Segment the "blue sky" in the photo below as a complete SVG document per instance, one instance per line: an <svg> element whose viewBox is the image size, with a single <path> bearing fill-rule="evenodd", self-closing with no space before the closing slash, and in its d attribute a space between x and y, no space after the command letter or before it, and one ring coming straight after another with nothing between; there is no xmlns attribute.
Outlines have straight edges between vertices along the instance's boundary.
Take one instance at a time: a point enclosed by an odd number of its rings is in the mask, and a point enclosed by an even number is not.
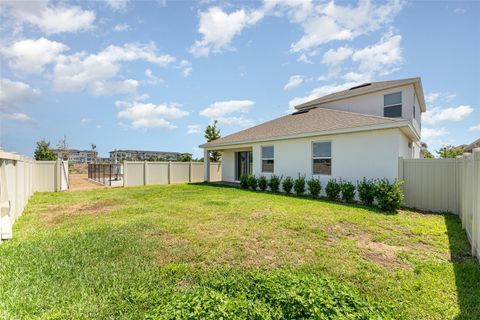
<svg viewBox="0 0 480 320"><path fill-rule="evenodd" d="M321 2L299 1L238 2L208 1L196 2L140 1L111 1L51 2L3 1L0 5L0 73L0 145L7 150L32 155L36 141L47 138L54 147L65 134L70 148L88 149L93 142L103 157L112 149L140 149L191 152L198 157L202 155L197 146L204 142L203 128L217 118L223 135L285 114L300 102L363 82L421 76L427 101L427 114L423 115L422 139L434 150L443 144L469 143L480 137L480 19L480 2L443 1Z"/></svg>

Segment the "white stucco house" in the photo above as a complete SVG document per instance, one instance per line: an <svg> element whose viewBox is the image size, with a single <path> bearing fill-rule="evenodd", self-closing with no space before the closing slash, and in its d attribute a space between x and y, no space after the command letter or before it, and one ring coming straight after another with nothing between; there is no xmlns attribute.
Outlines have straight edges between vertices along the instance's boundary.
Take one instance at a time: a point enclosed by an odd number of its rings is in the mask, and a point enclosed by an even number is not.
<svg viewBox="0 0 480 320"><path fill-rule="evenodd" d="M268 177L272 174L295 177L299 174L306 175L307 179L313 176L320 178L323 186L331 178L340 178L354 182L363 178L383 178L394 179L398 177L398 158L420 158L421 114L426 111L424 96L420 77L398 80L367 83L342 91L330 94L297 106L295 112L229 135L199 146L204 149L205 161L208 162L208 153L214 151L222 151L222 180L228 182L237 182L242 174L264 175ZM205 165L205 181L209 181L209 165Z"/></svg>

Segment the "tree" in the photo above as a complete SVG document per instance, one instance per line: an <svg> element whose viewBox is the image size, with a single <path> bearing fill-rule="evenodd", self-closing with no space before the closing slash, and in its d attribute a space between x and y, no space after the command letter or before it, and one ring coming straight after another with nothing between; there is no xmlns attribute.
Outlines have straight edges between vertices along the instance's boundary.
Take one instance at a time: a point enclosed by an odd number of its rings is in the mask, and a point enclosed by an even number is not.
<svg viewBox="0 0 480 320"><path fill-rule="evenodd" d="M58 148L61 153L62 160L68 160L69 154L69 152L66 140L66 136L64 136L64 138L59 141L57 145Z"/></svg>
<svg viewBox="0 0 480 320"><path fill-rule="evenodd" d="M220 129L217 128L217 123L219 122L215 119L213 125L208 125L205 130L205 134L204 136L207 140L207 142L210 142L216 140L221 137L220 133ZM220 161L221 157L221 153L218 151L213 151L211 152L210 153L210 159L212 162L216 162Z"/></svg>
<svg viewBox="0 0 480 320"><path fill-rule="evenodd" d="M463 154L463 148L459 147L455 147L451 145L448 145L444 146L438 150L436 150L436 152L440 157L441 158L454 158L458 156Z"/></svg>
<svg viewBox="0 0 480 320"><path fill-rule="evenodd" d="M89 145L91 146L92 158L92 162L95 163L96 163L97 154L96 151L96 146L97 148L96 144L92 143Z"/></svg>
<svg viewBox="0 0 480 320"><path fill-rule="evenodd" d="M37 145L36 149L34 153L35 160L42 161L48 161L57 160L57 155L51 150L50 149L50 142L44 141L46 140L41 140L36 143Z"/></svg>
<svg viewBox="0 0 480 320"><path fill-rule="evenodd" d="M180 161L184 162L188 162L192 161L192 154L186 153L180 155Z"/></svg>

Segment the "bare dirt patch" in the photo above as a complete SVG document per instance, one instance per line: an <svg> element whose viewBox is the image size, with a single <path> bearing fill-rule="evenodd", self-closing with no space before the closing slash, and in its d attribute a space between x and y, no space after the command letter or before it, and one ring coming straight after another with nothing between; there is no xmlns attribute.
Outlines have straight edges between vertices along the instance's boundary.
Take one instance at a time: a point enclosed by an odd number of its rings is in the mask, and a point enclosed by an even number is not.
<svg viewBox="0 0 480 320"><path fill-rule="evenodd" d="M112 211L120 204L118 201L108 200L101 200L96 202L86 203L81 203L70 205L50 205L43 211L42 216L42 221L46 224L51 226L59 223L70 217L73 217L85 215L99 215L106 214Z"/></svg>
<svg viewBox="0 0 480 320"><path fill-rule="evenodd" d="M69 176L69 191L76 191L93 189L97 189L106 188L106 186L101 185L88 180L88 174L84 174L70 173Z"/></svg>

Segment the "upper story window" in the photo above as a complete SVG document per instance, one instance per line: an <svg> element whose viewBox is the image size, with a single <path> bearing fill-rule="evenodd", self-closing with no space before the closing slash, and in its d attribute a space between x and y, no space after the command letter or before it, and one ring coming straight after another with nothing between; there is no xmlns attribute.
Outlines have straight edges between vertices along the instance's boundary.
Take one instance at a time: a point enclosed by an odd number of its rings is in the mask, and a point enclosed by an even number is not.
<svg viewBox="0 0 480 320"><path fill-rule="evenodd" d="M396 92L398 93L395 93L384 95L384 117L391 117L393 118L402 117L402 97L401 92Z"/></svg>
<svg viewBox="0 0 480 320"><path fill-rule="evenodd" d="M332 158L331 157L331 142L314 142L312 148L312 154L313 174L331 175Z"/></svg>
<svg viewBox="0 0 480 320"><path fill-rule="evenodd" d="M413 97L413 119L417 118L416 117L416 109L415 105L416 101L416 95L414 92Z"/></svg>
<svg viewBox="0 0 480 320"><path fill-rule="evenodd" d="M274 171L274 146L262 146L261 149L262 170L262 172L271 173L275 172Z"/></svg>

